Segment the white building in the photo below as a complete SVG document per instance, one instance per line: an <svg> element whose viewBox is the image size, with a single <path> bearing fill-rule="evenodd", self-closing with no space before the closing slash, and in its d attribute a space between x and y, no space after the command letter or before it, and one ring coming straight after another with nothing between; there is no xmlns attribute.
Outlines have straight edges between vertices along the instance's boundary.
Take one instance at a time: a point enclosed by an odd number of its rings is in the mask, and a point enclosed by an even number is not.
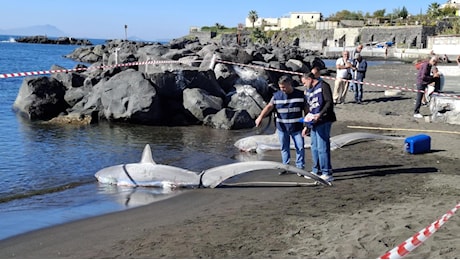
<svg viewBox="0 0 460 260"><path fill-rule="evenodd" d="M446 4L441 5L440 8L443 8L449 6L453 7L457 9L456 14L458 16L460 16L460 0L448 0Z"/></svg>
<svg viewBox="0 0 460 260"><path fill-rule="evenodd" d="M287 29L291 29L295 27L300 25L307 24L314 26L316 22L321 20L322 16L321 12L291 12L289 16L284 17L280 18L258 18L256 22L254 23L254 27L258 28L263 27L265 31L277 31ZM252 28L253 24L247 17L245 21L245 26L248 28Z"/></svg>

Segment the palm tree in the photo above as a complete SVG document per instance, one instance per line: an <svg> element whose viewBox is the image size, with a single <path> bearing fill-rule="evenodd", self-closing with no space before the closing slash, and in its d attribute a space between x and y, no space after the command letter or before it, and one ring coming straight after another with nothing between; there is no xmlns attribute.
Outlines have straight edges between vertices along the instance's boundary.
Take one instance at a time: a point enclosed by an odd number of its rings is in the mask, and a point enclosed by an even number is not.
<svg viewBox="0 0 460 260"><path fill-rule="evenodd" d="M430 4L427 11L427 15L434 18L438 17L440 14L440 5L438 3L434 2Z"/></svg>
<svg viewBox="0 0 460 260"><path fill-rule="evenodd" d="M252 27L254 28L254 25L258 18L258 15L256 11L252 10L251 10L248 15L248 18L251 23L252 23Z"/></svg>
<svg viewBox="0 0 460 260"><path fill-rule="evenodd" d="M404 18L402 19L406 19L407 18L409 14L408 11L404 5L400 11L399 10L398 16Z"/></svg>

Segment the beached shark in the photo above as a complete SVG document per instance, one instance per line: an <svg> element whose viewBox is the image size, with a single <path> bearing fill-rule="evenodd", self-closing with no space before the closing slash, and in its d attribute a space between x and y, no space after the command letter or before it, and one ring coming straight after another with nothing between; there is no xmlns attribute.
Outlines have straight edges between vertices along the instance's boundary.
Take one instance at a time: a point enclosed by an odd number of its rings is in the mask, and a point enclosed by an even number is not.
<svg viewBox="0 0 460 260"><path fill-rule="evenodd" d="M153 159L150 146L147 143L143 151L140 163L123 164L104 168L97 172L95 176L100 183L110 184L124 186L144 186L168 188L215 188L228 179L235 176L252 171L259 170L273 170L286 171L296 173L321 184L327 185L331 185L329 182L325 181L318 176L304 170L277 162L267 161L261 161L239 162L216 167L205 170L200 173L177 167L155 163Z"/></svg>
<svg viewBox="0 0 460 260"><path fill-rule="evenodd" d="M234 144L240 151L247 152L263 153L263 152L271 150L280 150L281 148L277 132L273 134L269 135L254 135L239 139ZM343 146L363 141L374 140L400 140L404 139L403 137L389 136L384 135L361 132L356 132L352 133L349 133L337 135L330 138L331 150L335 150L343 147ZM311 142L310 138L311 137L307 136L304 138L305 142L304 148L310 148ZM291 149L294 149L294 145L291 140Z"/></svg>

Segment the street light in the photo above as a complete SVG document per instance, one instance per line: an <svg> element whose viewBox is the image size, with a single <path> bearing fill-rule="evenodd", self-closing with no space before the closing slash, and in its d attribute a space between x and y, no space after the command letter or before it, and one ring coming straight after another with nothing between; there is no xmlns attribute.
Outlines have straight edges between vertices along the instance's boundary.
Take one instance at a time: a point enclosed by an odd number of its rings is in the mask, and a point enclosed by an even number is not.
<svg viewBox="0 0 460 260"><path fill-rule="evenodd" d="M127 30L128 26L126 25L124 25L125 31L125 40L127 40Z"/></svg>
<svg viewBox="0 0 460 260"><path fill-rule="evenodd" d="M114 50L115 56L115 65L119 64L118 63L118 53L121 49L122 48L118 47Z"/></svg>

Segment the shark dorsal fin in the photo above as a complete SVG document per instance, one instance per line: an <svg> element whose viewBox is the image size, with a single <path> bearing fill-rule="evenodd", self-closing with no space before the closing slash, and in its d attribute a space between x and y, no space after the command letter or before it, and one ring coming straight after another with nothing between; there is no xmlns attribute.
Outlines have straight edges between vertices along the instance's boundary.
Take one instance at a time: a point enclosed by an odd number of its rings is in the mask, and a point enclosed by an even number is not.
<svg viewBox="0 0 460 260"><path fill-rule="evenodd" d="M151 149L149 144L146 144L143 151L140 163L151 163L156 164L153 159Z"/></svg>

